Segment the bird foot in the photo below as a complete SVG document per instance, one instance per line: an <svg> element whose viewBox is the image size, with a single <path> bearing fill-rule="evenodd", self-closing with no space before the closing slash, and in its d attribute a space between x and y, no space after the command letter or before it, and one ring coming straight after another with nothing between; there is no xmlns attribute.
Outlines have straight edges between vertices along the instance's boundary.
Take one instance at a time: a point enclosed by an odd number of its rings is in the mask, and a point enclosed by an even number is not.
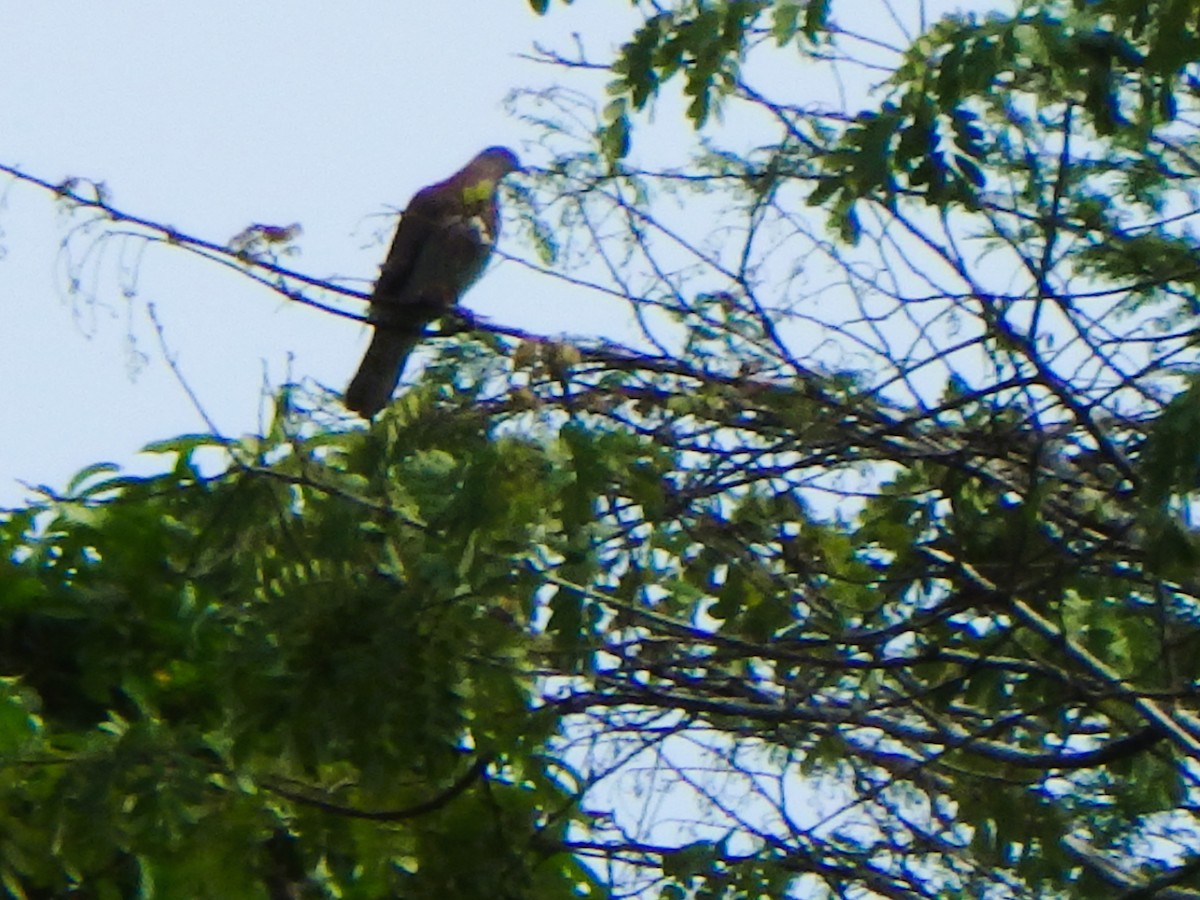
<svg viewBox="0 0 1200 900"><path fill-rule="evenodd" d="M452 335L477 330L483 319L471 311L464 309L454 309L443 314L439 333L443 335Z"/></svg>

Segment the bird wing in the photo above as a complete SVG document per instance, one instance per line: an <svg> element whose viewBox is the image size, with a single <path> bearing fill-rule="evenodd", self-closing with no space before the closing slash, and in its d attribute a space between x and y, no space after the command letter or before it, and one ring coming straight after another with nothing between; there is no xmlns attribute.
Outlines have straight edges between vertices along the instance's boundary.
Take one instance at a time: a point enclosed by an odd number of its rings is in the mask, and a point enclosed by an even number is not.
<svg viewBox="0 0 1200 900"><path fill-rule="evenodd" d="M402 215L370 299L370 318L376 329L363 361L342 398L347 408L369 419L385 406L402 374L406 359L420 339L427 324L452 308L485 268L500 223L496 195L498 181L517 167L516 156L506 149L497 147L486 149L454 176L418 191Z"/></svg>
<svg viewBox="0 0 1200 900"><path fill-rule="evenodd" d="M405 302L407 289L411 276L423 253L437 249L429 245L436 243L445 217L446 196L444 182L425 187L413 197L402 215L390 248L383 264L370 299L373 310L384 312L383 308L401 305Z"/></svg>

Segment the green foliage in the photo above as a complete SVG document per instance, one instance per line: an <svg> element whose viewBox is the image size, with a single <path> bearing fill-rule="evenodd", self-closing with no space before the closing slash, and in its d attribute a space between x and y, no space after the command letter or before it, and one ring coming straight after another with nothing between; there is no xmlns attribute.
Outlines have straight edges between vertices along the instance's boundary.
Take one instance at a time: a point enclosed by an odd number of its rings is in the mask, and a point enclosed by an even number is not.
<svg viewBox="0 0 1200 900"><path fill-rule="evenodd" d="M1178 494L1189 495L1200 489L1200 449L1196 442L1196 436L1200 431L1200 395L1194 382L1188 389L1175 396L1155 421L1142 452L1145 474L1143 485L1143 494L1149 507L1160 508Z"/></svg>
<svg viewBox="0 0 1200 900"><path fill-rule="evenodd" d="M608 90L616 99L606 112L606 130L617 129L621 139L605 137L604 149L609 159L616 160L628 153L628 109L643 110L666 82L682 74L684 95L690 98L686 114L698 128L705 124L722 96L731 92L737 83L739 66L748 36L771 4L760 0L724 0L714 3L685 4L681 9L661 12L647 19L621 51L610 68L615 77ZM776 34L780 44L788 41L799 28L800 9L793 4L792 8L776 14ZM814 32L822 18L819 3L805 12L804 30Z"/></svg>
<svg viewBox="0 0 1200 900"><path fill-rule="evenodd" d="M0 521L0 878L13 896L456 897L664 896L1091 897L1196 891L1200 590L1193 504L1200 481L1196 371L1195 88L1198 18L1184 1L1021 2L1013 12L912 21L881 60L874 32L838 26L833 2L679 0L655 3L610 64L608 96L596 105L541 91L536 117L559 158L507 195L524 209L531 253L597 302L625 302L640 344L528 337L509 355L505 327L433 342L442 352L370 430L350 429L287 405L267 435L232 444L191 434L152 447L171 459L163 475L134 479L103 463L80 474L69 491ZM641 172L633 149L658 96L672 81L682 87L689 126L703 130L698 165ZM841 111L803 90L855 64L871 86ZM717 113L735 106L774 128L763 146L724 132ZM765 53L772 97L747 75ZM806 201L834 225L832 238L806 216Z"/></svg>
<svg viewBox="0 0 1200 900"><path fill-rule="evenodd" d="M234 461L227 473L207 478L193 464L205 441L188 437L154 447L177 458L162 476L91 481L109 469L93 468L76 479L79 495L6 520L0 530L0 643L4 672L0 720L6 840L0 858L11 891L64 891L76 885L98 896L267 896L275 867L283 866L307 895L526 896L568 896L582 873L551 879L535 874L541 856L529 847L536 809L561 803L560 792L527 756L552 733L530 710L529 642L519 624L529 617L536 581L523 559L556 510L544 449L523 440L497 440L419 416L397 440L380 431L299 440L280 431L261 441L226 448ZM387 816L443 795L473 762L483 767L462 794L420 816ZM504 780L506 759L525 759L519 784ZM447 843L469 850L460 856L441 852Z"/></svg>

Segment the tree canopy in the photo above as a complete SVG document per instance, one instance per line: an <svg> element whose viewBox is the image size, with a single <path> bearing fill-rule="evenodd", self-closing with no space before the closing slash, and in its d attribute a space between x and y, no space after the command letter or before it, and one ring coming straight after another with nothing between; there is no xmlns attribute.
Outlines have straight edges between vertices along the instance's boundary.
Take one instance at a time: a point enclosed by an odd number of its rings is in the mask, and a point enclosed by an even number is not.
<svg viewBox="0 0 1200 900"><path fill-rule="evenodd" d="M1019 1L985 15L941 15L862 0L653 0L639 29L608 59L579 47L538 49L562 86L514 93L511 103L547 156L506 189L506 255L544 272L543 289L606 304L633 324L628 338L526 334L493 322L444 322L420 376L369 429L341 414L336 398L300 384L284 387L267 433L237 440L201 433L161 441L162 474L137 478L97 465L60 493L0 516L0 881L12 897L745 897L1200 897L1199 546L1191 509L1200 481L1200 389L1196 385L1199 13L1185 0ZM83 181L52 184L5 166L97 224L83 239L147 242L233 266L290 300L346 310L362 296L279 264L289 233L248 232L226 247L135 216Z"/></svg>

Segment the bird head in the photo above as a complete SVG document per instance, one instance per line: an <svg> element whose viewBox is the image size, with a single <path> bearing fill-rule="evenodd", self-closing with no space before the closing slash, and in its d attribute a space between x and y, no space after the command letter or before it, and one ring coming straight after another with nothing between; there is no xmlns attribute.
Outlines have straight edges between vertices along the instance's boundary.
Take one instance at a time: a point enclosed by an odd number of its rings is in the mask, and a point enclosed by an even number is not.
<svg viewBox="0 0 1200 900"><path fill-rule="evenodd" d="M493 196L501 179L511 172L519 168L519 161L513 152L505 147L489 147L477 155L456 177L459 181L463 203L473 207L490 203L494 203Z"/></svg>
<svg viewBox="0 0 1200 900"><path fill-rule="evenodd" d="M498 181L509 173L520 168L520 164L516 155L508 148L501 146L493 146L487 148L477 155L470 165L471 169L477 169L488 178Z"/></svg>

